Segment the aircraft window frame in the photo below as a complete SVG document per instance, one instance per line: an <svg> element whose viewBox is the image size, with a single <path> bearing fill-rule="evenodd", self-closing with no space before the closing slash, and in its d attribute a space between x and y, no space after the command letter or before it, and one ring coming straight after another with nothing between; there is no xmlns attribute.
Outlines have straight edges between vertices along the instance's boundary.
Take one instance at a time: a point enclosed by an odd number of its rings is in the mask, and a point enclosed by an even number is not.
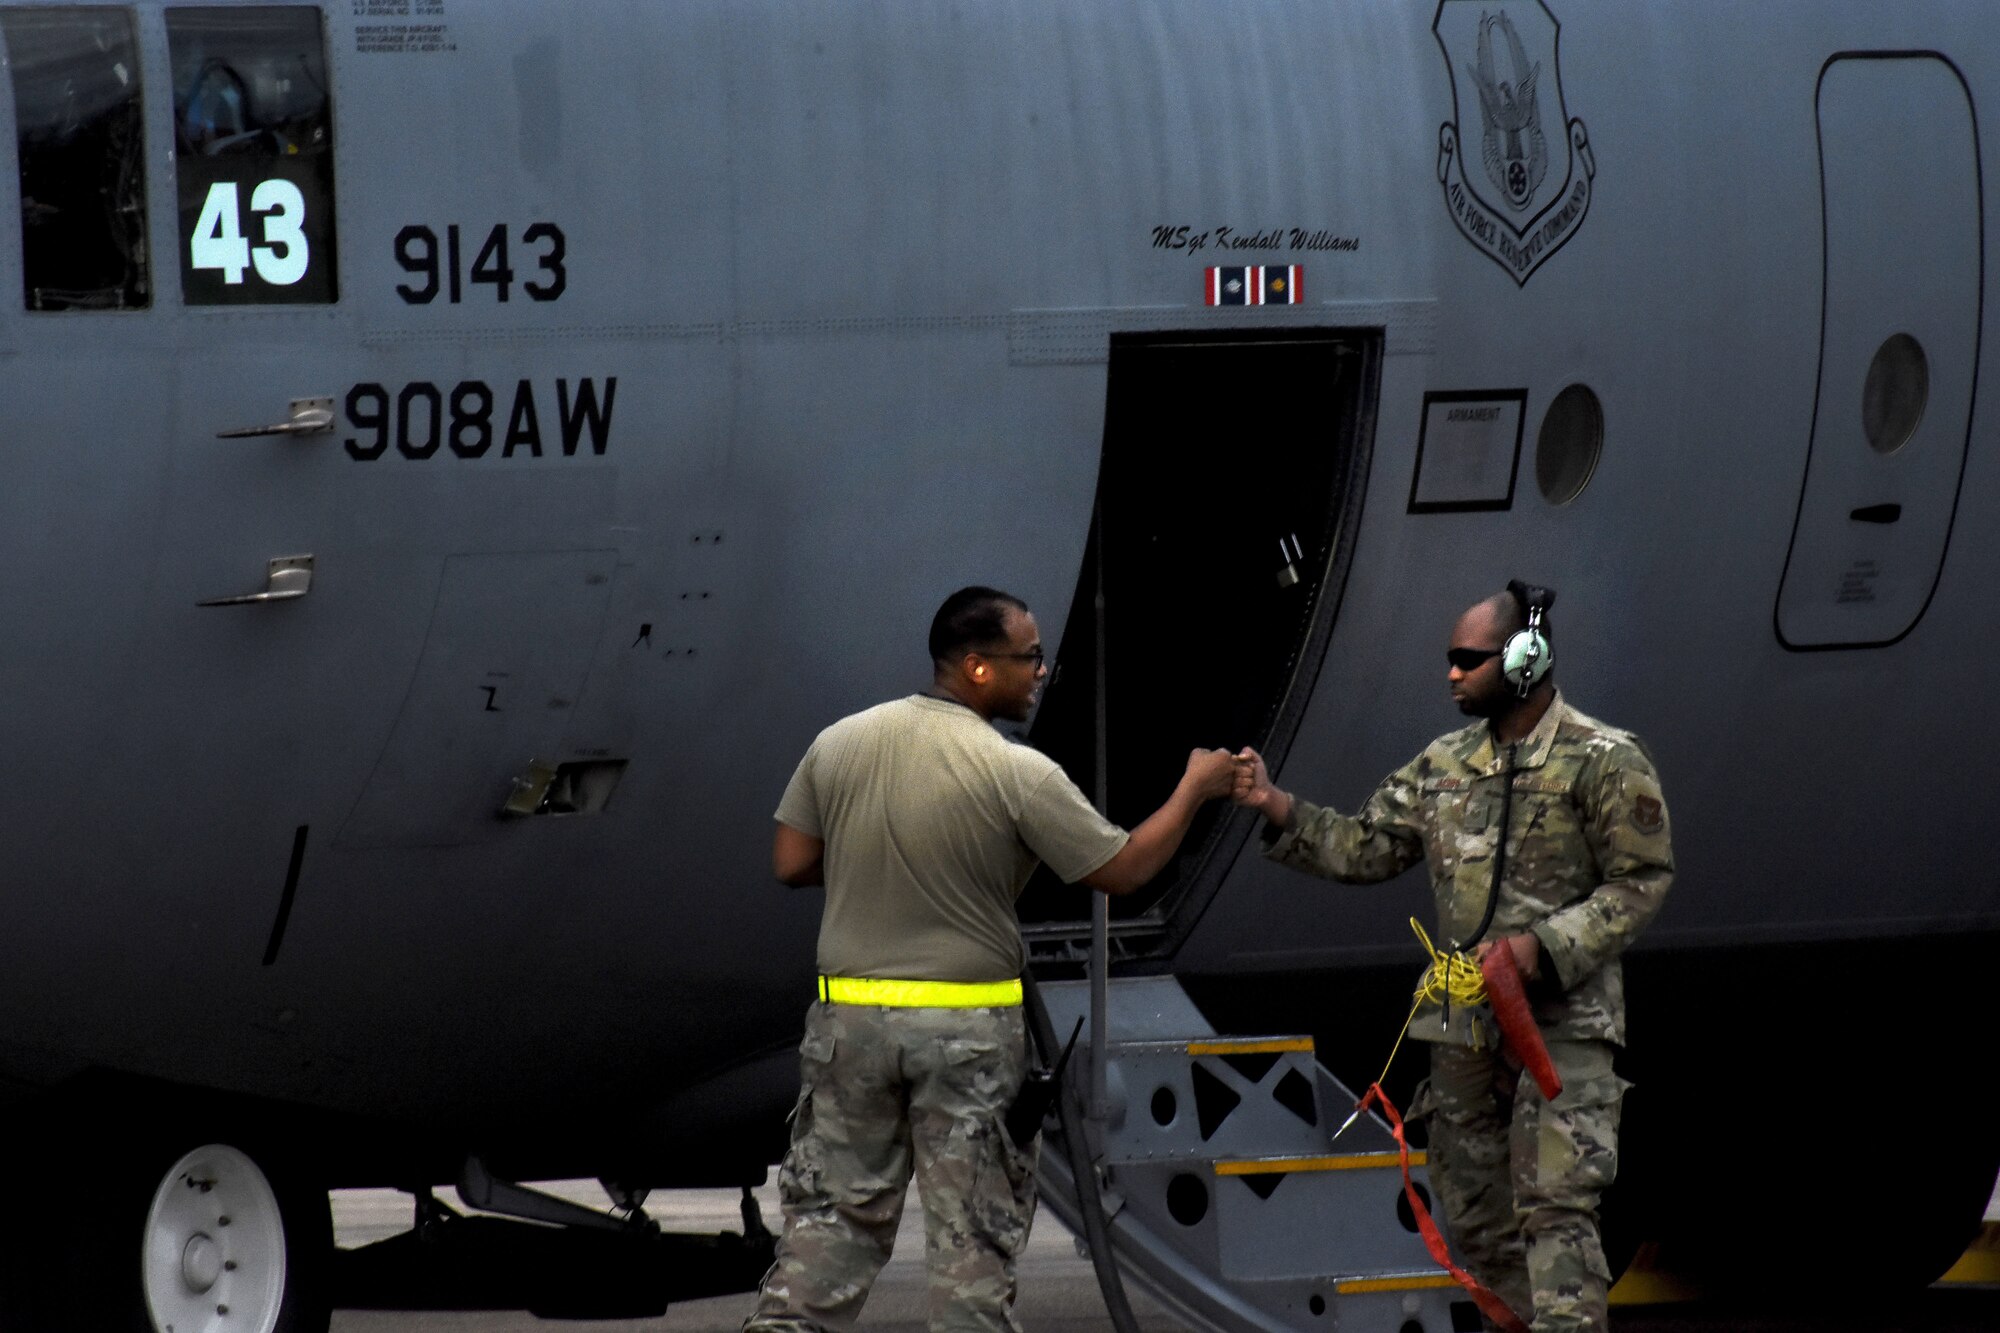
<svg viewBox="0 0 2000 1333"><path fill-rule="evenodd" d="M153 304L154 281L150 247L144 64L137 15L131 7L95 5L35 6L0 6L0 42L5 42L15 120L24 308L32 313L145 310ZM83 84L92 74L102 77L100 85Z"/></svg>
<svg viewBox="0 0 2000 1333"><path fill-rule="evenodd" d="M1918 339L1906 332L1897 332L1883 341L1872 358L1863 384L1861 418L1865 438L1876 453L1887 456L1901 450L1915 434L1927 408L1930 380L1927 354Z"/></svg>
<svg viewBox="0 0 2000 1333"><path fill-rule="evenodd" d="M1547 503L1559 506L1574 502L1588 487L1600 465L1604 435L1604 417L1601 399L1588 385L1578 382L1566 385L1548 404L1538 431L1535 465L1537 485Z"/></svg>
<svg viewBox="0 0 2000 1333"><path fill-rule="evenodd" d="M234 5L192 4L166 7L167 56L173 97L173 154L182 299L184 306L333 305L339 297L333 101L325 15L322 6L305 4Z"/></svg>

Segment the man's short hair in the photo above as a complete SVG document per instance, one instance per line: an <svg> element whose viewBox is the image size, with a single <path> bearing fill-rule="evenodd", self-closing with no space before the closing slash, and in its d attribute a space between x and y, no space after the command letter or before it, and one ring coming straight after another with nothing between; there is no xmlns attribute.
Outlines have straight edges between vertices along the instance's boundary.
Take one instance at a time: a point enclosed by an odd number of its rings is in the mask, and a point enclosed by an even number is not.
<svg viewBox="0 0 2000 1333"><path fill-rule="evenodd" d="M1026 613L1029 607L1020 598L993 588L975 585L959 589L946 598L935 615L929 631L928 646L934 664L942 666L972 650L999 645L1005 641L1005 622L1009 609Z"/></svg>

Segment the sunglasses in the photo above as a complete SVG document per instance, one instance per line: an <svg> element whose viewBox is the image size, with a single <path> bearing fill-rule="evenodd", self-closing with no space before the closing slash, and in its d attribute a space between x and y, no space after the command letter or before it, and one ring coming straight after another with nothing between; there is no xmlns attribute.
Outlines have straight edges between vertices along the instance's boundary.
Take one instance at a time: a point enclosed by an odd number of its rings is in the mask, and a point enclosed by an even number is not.
<svg viewBox="0 0 2000 1333"><path fill-rule="evenodd" d="M1450 666L1464 672L1473 672L1489 660L1502 654L1503 648L1484 649L1466 648L1452 648L1446 654Z"/></svg>

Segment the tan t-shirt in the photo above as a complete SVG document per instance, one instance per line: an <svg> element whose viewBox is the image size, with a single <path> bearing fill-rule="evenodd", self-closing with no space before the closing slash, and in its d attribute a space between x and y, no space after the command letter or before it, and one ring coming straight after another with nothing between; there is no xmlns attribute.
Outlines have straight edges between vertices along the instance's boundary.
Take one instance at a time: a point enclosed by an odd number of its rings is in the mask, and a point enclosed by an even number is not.
<svg viewBox="0 0 2000 1333"><path fill-rule="evenodd" d="M775 814L777 821L825 842L826 897L818 946L818 968L826 975L966 982L1002 981L1020 975L1025 957L1013 904L1039 860L1066 882L1075 882L1108 862L1130 836L1098 814L1055 761L1028 746L1012 742L964 705L919 695L879 705L840 720L819 734L798 767Z"/></svg>

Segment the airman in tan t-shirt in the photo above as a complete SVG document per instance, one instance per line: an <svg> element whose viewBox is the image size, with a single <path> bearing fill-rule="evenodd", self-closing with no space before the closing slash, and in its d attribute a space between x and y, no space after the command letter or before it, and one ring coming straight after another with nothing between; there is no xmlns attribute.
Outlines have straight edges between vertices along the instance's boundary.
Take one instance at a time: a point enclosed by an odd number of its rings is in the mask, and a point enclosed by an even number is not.
<svg viewBox="0 0 2000 1333"><path fill-rule="evenodd" d="M1026 1073L1026 1038L1021 1009L1023 949L1013 902L1040 861L1065 881L1119 894L1144 886L1171 858L1203 803L1230 791L1237 766L1228 751L1196 751L1169 801L1130 834L1103 819L1051 758L998 734L993 719L1027 720L1047 673L1037 625L1020 600L988 588L965 588L945 601L931 628L933 691L857 712L822 731L798 767L776 812L772 869L786 885L827 887L818 948L821 998L808 1009L791 1143L778 1177L786 1224L747 1333L851 1326L892 1246L913 1171L927 1216L934 1327L1013 1328L1014 1269L1035 1208L1034 1143L1015 1144L1003 1122Z"/></svg>
<svg viewBox="0 0 2000 1333"><path fill-rule="evenodd" d="M882 704L841 720L821 733L798 767L775 814L780 822L827 843L824 867L826 896L818 947L818 970L831 976L997 982L1019 976L1025 959L1013 903L1039 861L1072 884L1100 868L1125 846L1130 836L1098 813L1054 760L1027 745L1010 741L969 707L957 701L919 695Z"/></svg>

